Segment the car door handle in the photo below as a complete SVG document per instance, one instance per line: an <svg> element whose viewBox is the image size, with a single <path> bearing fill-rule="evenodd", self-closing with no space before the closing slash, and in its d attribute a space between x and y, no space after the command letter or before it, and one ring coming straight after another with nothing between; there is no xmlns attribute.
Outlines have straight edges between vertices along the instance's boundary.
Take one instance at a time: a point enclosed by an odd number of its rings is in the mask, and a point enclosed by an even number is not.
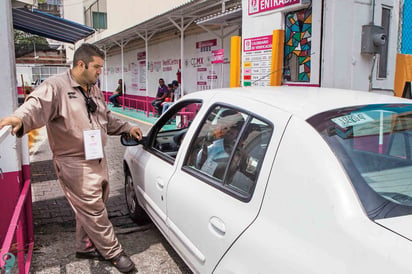
<svg viewBox="0 0 412 274"><path fill-rule="evenodd" d="M219 236L222 237L225 235L226 231L226 227L225 223L219 218L214 216L210 218L209 223L209 227L212 231L213 232Z"/></svg>
<svg viewBox="0 0 412 274"><path fill-rule="evenodd" d="M156 181L156 186L161 190L163 190L164 186L164 182L162 178L157 178Z"/></svg>

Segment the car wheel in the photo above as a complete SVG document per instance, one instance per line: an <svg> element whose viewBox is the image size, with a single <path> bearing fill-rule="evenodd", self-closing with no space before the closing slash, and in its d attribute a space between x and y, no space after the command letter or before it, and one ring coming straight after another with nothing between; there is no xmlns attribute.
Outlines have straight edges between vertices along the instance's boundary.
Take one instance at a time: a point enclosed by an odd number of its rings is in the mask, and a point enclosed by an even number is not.
<svg viewBox="0 0 412 274"><path fill-rule="evenodd" d="M134 189L132 176L128 170L125 173L125 192L126 202L131 219L136 223L140 225L146 224L151 221L150 220L149 216L147 214L141 206L139 205L137 197Z"/></svg>

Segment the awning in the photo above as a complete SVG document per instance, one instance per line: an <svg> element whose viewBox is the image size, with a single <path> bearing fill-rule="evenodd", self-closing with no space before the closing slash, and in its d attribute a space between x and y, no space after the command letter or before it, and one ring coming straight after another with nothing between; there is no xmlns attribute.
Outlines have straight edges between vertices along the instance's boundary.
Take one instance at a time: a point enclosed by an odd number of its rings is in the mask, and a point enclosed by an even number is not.
<svg viewBox="0 0 412 274"><path fill-rule="evenodd" d="M20 30L33 34L59 41L73 44L79 40L87 37L95 32L93 28L59 17L34 9L33 10L24 8L13 8L12 11L14 28Z"/></svg>

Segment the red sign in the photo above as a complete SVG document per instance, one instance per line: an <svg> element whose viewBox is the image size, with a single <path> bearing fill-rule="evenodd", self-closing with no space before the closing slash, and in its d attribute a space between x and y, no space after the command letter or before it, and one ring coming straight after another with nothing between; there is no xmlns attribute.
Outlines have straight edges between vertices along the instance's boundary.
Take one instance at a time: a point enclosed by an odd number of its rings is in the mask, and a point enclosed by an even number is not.
<svg viewBox="0 0 412 274"><path fill-rule="evenodd" d="M146 58L146 52L138 52L137 55L137 60L145 60Z"/></svg>
<svg viewBox="0 0 412 274"><path fill-rule="evenodd" d="M219 50L214 50L212 51L213 57L212 64L219 63L223 63L224 57L224 49L217 49Z"/></svg>
<svg viewBox="0 0 412 274"><path fill-rule="evenodd" d="M300 4L302 0L248 0L248 14L251 15L282 8L293 5Z"/></svg>
<svg viewBox="0 0 412 274"><path fill-rule="evenodd" d="M204 41L196 42L196 48L212 47L217 45L217 39L211 39L213 40L208 40Z"/></svg>

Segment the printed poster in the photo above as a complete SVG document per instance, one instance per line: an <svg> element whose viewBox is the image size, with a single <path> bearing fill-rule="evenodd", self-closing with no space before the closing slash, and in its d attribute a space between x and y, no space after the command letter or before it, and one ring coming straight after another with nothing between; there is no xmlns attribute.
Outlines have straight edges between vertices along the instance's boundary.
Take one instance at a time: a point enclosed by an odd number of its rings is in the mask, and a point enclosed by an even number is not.
<svg viewBox="0 0 412 274"><path fill-rule="evenodd" d="M243 48L243 86L268 86L270 82L272 51L272 35L257 37L244 39Z"/></svg>

